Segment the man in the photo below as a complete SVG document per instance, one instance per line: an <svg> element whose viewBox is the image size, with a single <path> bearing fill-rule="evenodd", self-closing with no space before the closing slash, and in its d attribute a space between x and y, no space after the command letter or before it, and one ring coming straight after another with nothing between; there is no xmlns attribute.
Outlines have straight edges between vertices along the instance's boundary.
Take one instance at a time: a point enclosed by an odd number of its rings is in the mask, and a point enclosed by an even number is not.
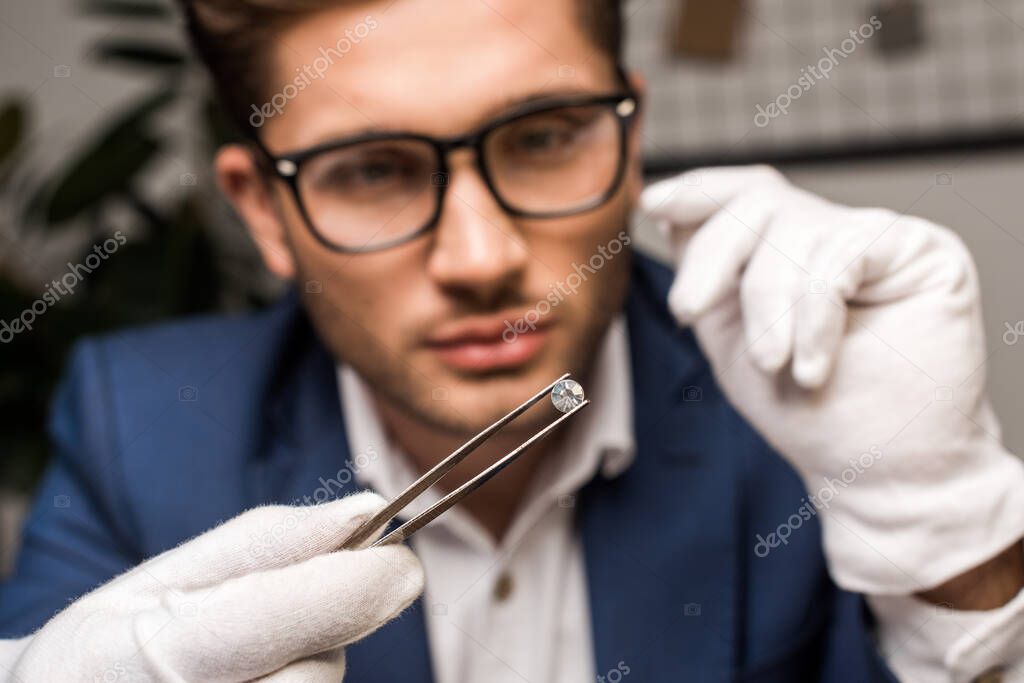
<svg viewBox="0 0 1024 683"><path fill-rule="evenodd" d="M14 680L338 680L345 669L353 681L892 681L970 681L1021 662L1024 509L1022 465L1003 449L984 392L984 357L976 276L965 249L949 232L915 218L835 206L800 191L769 169L708 169L649 188L640 198L641 81L618 70L621 17L614 1L305 2L198 0L185 3L192 37L228 106L252 134L252 143L221 149L216 174L274 274L293 282L298 293L266 313L242 319L206 319L88 341L78 348L51 424L58 453L28 523L17 569L0 593L4 661ZM594 403L567 428L412 539L411 548L335 550L383 502L364 488L391 496L467 438L567 370L580 379ZM678 275L629 250L628 216L640 204L641 220L657 220L674 243ZM531 411L453 473L453 487L530 435L551 416Z"/></svg>

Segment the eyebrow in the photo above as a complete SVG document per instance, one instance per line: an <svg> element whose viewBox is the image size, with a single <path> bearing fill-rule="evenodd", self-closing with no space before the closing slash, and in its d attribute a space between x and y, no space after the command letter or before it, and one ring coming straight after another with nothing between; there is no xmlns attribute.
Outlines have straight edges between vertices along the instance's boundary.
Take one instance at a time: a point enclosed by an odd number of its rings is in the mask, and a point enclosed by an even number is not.
<svg viewBox="0 0 1024 683"><path fill-rule="evenodd" d="M568 98L590 95L599 95L603 93L580 88L571 88L557 91L538 91L530 94L513 96L506 99L485 111L476 125L482 125L495 118L503 116L512 115L538 104L548 101L555 101Z"/></svg>

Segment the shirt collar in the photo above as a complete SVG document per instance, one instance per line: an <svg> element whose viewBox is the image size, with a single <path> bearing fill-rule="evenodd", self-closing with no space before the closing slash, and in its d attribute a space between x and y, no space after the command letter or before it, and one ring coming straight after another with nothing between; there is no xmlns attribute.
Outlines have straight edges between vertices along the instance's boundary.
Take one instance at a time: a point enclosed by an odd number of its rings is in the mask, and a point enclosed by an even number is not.
<svg viewBox="0 0 1024 683"><path fill-rule="evenodd" d="M588 461L588 473L594 475L599 467L603 477L612 478L619 476L632 464L636 451L633 424L633 386L625 317L620 315L611 324L601 344L590 380L585 390L592 403L590 407L583 411L578 422L572 426L577 430L567 442L576 445L580 457Z"/></svg>

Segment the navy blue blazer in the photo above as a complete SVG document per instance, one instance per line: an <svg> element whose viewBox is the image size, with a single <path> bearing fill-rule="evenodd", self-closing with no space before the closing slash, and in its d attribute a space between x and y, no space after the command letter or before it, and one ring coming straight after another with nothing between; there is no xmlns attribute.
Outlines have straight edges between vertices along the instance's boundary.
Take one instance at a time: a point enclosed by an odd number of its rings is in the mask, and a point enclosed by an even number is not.
<svg viewBox="0 0 1024 683"><path fill-rule="evenodd" d="M875 648L863 597L838 590L826 572L817 520L808 519L778 548L756 550L758 539L785 523L804 503L805 490L792 470L725 401L691 332L679 328L664 303L672 273L640 255L634 263L627 312L635 395L643 397L644 409L635 411L637 457L631 468L613 480L597 476L580 492L575 510L585 553L596 672L609 672L624 662L633 681L773 683L895 681ZM50 425L56 452L29 516L15 572L0 588L0 637L18 637L35 630L70 601L130 567L258 504L295 502L314 491L349 458L332 362L293 296L266 312L246 317L214 317L123 333L79 343L55 403ZM348 681L430 683L432 676L421 602L348 652Z"/></svg>

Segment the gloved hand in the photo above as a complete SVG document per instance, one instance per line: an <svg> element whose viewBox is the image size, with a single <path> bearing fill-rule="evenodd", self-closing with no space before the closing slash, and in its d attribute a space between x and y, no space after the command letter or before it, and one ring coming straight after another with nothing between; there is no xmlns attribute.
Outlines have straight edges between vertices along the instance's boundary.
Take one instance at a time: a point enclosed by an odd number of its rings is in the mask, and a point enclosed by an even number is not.
<svg viewBox="0 0 1024 683"><path fill-rule="evenodd" d="M731 402L798 471L811 495L807 510L821 519L825 551L834 580L845 589L878 595L907 594L934 587L986 561L1024 536L1024 466L1001 446L999 427L984 390L986 361L977 276L967 249L953 233L924 220L882 210L841 207L793 187L774 169L759 167L705 169L653 185L642 194L642 212L659 222L673 244L678 272L669 296L670 308L681 322L691 323L720 385ZM765 534L790 521L762 520Z"/></svg>
<svg viewBox="0 0 1024 683"><path fill-rule="evenodd" d="M352 551L334 551L360 523L383 506L382 498L367 492L322 505L300 507L278 506L255 508L123 574L71 604L37 632L24 640L0 642L0 672L10 671L9 682L94 680L235 682L252 680L338 683L344 674L344 646L368 635L410 605L423 590L423 570L412 552L402 545Z"/></svg>

